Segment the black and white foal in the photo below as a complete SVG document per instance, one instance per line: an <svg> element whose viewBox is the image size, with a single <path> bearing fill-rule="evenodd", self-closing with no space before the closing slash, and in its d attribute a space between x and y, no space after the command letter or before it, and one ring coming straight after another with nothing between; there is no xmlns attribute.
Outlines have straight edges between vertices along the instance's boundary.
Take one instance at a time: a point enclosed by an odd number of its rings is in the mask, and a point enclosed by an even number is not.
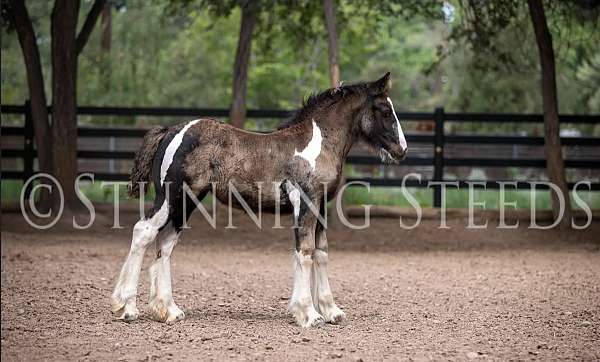
<svg viewBox="0 0 600 362"><path fill-rule="evenodd" d="M328 247L323 215L328 200L334 197L340 182L345 158L354 142L363 140L376 149L385 162L397 162L404 158L407 146L401 127L388 94L391 83L388 73L378 81L334 88L309 98L291 120L277 131L266 135L245 131L211 119L201 119L167 128L157 127L148 132L136 157L131 176L131 196L139 196L141 183L153 181L156 191L154 205L146 217L135 224L129 255L123 266L112 297L113 310L120 319L131 321L137 318L136 298L139 275L146 248L156 242L156 259L150 267L150 307L153 318L170 323L184 318L184 313L173 301L171 288L170 259L183 225L194 209L195 203L211 191L222 203L228 203L231 190L235 189L250 207L264 211L279 211L293 214L295 224L294 283L289 309L301 327L310 327L324 322L339 323L346 316L335 304L329 284L327 271Z"/></svg>

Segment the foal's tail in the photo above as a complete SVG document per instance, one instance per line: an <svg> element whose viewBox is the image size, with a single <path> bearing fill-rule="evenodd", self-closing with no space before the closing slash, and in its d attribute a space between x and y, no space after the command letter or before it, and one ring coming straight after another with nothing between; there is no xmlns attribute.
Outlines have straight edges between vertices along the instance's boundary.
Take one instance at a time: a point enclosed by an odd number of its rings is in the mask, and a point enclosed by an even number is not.
<svg viewBox="0 0 600 362"><path fill-rule="evenodd" d="M131 198L140 197L140 193L139 182L151 182L151 176L153 160L159 144L166 134L168 129L169 128L160 126L150 129L145 135L142 144L135 156L134 162L129 179L130 181L128 193Z"/></svg>

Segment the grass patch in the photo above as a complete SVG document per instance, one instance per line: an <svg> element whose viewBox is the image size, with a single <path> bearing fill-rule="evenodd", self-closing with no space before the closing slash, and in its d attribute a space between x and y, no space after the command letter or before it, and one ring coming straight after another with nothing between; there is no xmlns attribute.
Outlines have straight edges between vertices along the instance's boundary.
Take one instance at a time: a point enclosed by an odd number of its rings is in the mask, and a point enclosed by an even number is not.
<svg viewBox="0 0 600 362"><path fill-rule="evenodd" d="M2 202L11 201L18 201L20 197L21 190L23 186L23 182L20 180L2 180L0 184L1 194L1 198Z"/></svg>
<svg viewBox="0 0 600 362"><path fill-rule="evenodd" d="M363 187L349 187L344 194L344 201L347 205L356 204L366 204L408 207L412 207L405 194L411 194L422 207L431 207L433 203L433 189L407 188L403 192L400 188L380 187L371 187L370 193ZM450 208L469 208L469 191L448 188L446 192L446 205ZM477 190L473 192L473 203L485 202L485 209L498 209L500 202L499 190ZM531 190L505 190L505 203L516 202L516 208L529 209L531 205ZM600 192L580 191L576 194L591 208L600 208ZM535 196L536 209L551 209L550 194L548 190L538 190ZM581 208L574 201L572 196L573 208Z"/></svg>
<svg viewBox="0 0 600 362"><path fill-rule="evenodd" d="M127 190L126 183L119 183L118 186L108 182L97 181L93 183L91 182L82 180L80 183L80 188L83 194L93 202L113 202L116 192L121 203L130 200L127 196ZM15 202L19 201L23 184L23 182L19 180L2 180L1 187L1 192L2 202ZM154 199L155 193L153 186L151 184L145 196L145 201L151 201Z"/></svg>
<svg viewBox="0 0 600 362"><path fill-rule="evenodd" d="M111 182L97 181L93 183L91 182L82 180L80 183L80 189L85 196L93 202L113 202L116 192L118 195L119 202L138 202L138 200L130 199L127 195L127 182L121 182L114 184ZM1 185L1 198L2 202L19 202L21 191L23 186L23 182L19 180L2 180ZM147 185L148 189L144 196L145 202L152 202L155 197L155 190L153 185ZM209 194L202 200L203 204L212 204L212 195Z"/></svg>

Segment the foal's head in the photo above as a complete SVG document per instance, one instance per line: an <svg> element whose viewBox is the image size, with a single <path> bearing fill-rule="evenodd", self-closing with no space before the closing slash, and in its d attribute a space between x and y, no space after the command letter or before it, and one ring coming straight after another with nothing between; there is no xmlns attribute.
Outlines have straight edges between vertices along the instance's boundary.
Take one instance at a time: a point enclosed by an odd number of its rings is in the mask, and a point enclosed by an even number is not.
<svg viewBox="0 0 600 362"><path fill-rule="evenodd" d="M367 84L365 102L355 121L358 129L359 137L378 150L381 158L385 162L396 163L404 159L407 151L407 144L393 105L388 93L391 86L390 74L389 72L379 80Z"/></svg>
<svg viewBox="0 0 600 362"><path fill-rule="evenodd" d="M318 123L328 122L331 127L349 126L354 137L362 140L376 149L384 162L396 163L404 159L407 149L407 144L391 100L388 95L391 85L390 74L389 72L377 81L337 87L309 97L304 103L303 107L293 114L292 118L287 122L281 125L278 129L284 129L296 125L312 121L316 119Z"/></svg>

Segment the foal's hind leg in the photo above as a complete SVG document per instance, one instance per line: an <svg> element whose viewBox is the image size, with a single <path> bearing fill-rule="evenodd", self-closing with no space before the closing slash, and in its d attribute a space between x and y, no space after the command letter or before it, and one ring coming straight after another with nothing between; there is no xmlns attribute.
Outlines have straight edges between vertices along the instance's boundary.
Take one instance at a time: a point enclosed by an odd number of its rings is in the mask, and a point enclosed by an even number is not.
<svg viewBox="0 0 600 362"><path fill-rule="evenodd" d="M160 228L164 225L168 217L168 207L165 201L160 209L150 218L141 220L136 223L133 230L133 235L130 250L127 258L121 270L118 281L112 295L112 309L119 319L130 321L137 319L139 312L136 306L136 299L139 276L145 252L149 245L155 240Z"/></svg>
<svg viewBox="0 0 600 362"><path fill-rule="evenodd" d="M170 269L171 259L171 254L178 240L180 232L176 230L173 226L168 225L160 234L157 244L157 258L151 266L149 270L151 284L150 293L150 302L149 302L151 313L154 319L163 322L172 322L180 320L184 318L184 313L175 303L172 296L171 277Z"/></svg>
<svg viewBox="0 0 600 362"><path fill-rule="evenodd" d="M326 322L334 324L339 324L345 317L345 313L335 304L332 293L330 288L327 268L328 262L328 245L325 228L318 220L315 233L316 247L313 257L314 265L314 286L312 293L314 304L317 309L323 316Z"/></svg>
<svg viewBox="0 0 600 362"><path fill-rule="evenodd" d="M172 280L170 271L172 251L177 243L183 226L183 221L188 219L196 207L194 200L184 194L182 195L173 195L174 200L170 220L171 223L162 230L157 241L157 250L156 259L149 269L150 283L150 295L149 302L152 316L156 320L169 323L181 320L185 317L184 312L175 304L172 294ZM207 194L208 190L203 190L198 193L197 201L200 202ZM186 202L186 210L184 215L182 202Z"/></svg>

